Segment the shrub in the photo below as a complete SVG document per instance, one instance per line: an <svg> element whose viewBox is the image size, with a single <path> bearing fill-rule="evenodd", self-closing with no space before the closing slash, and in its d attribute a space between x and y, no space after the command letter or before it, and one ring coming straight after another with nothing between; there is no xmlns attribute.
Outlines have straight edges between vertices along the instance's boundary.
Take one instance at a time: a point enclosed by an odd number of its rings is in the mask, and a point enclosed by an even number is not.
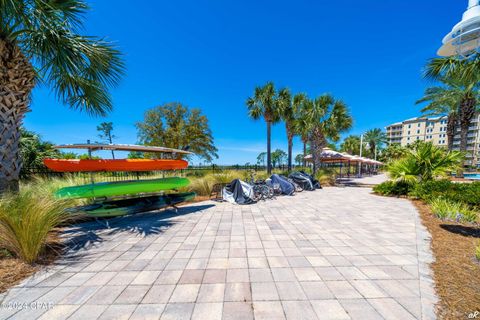
<svg viewBox="0 0 480 320"><path fill-rule="evenodd" d="M480 241L476 248L475 252L475 256L478 261L480 261Z"/></svg>
<svg viewBox="0 0 480 320"><path fill-rule="evenodd" d="M393 180L401 182L413 183L421 181L429 181L439 176L445 176L449 172L455 170L462 163L463 159L462 153L455 151L447 151L440 147L435 146L430 142L419 143L403 157L389 164L387 167L388 172Z"/></svg>
<svg viewBox="0 0 480 320"><path fill-rule="evenodd" d="M319 181L322 186L331 186L335 185L336 181L336 174L334 170L330 169L320 169L315 173L315 178Z"/></svg>
<svg viewBox="0 0 480 320"><path fill-rule="evenodd" d="M441 197L450 201L463 203L469 205L474 209L480 207L480 182L470 183L455 183L448 180L439 180L435 181L427 181L414 185L409 195L428 201Z"/></svg>
<svg viewBox="0 0 480 320"><path fill-rule="evenodd" d="M461 220L466 222L473 223L477 222L479 216L478 212L467 207L468 210L465 210L462 214Z"/></svg>
<svg viewBox="0 0 480 320"><path fill-rule="evenodd" d="M44 251L46 247L56 242L54 232L57 227L68 219L68 215L65 211L69 204L69 201L54 199L50 193L37 187L31 187L29 186L22 189L20 193L7 195L3 196L0 200L0 248L6 249L16 257L20 258L26 262L31 264L38 260L40 256Z"/></svg>
<svg viewBox="0 0 480 320"><path fill-rule="evenodd" d="M452 201L447 199L441 198L437 198L430 201L430 205L433 212L438 218L443 219L450 219L465 222L475 222L477 218L477 213L469 208L468 206L462 203Z"/></svg>
<svg viewBox="0 0 480 320"><path fill-rule="evenodd" d="M403 196L408 195L413 186L413 185L405 182L387 181L378 185L373 188L373 191L378 194L388 196Z"/></svg>

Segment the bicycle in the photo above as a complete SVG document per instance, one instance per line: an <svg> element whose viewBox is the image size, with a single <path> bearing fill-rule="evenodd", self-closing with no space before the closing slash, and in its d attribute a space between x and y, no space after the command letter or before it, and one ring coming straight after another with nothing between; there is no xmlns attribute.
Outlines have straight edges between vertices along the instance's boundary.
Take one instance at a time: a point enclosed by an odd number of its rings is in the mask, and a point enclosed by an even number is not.
<svg viewBox="0 0 480 320"><path fill-rule="evenodd" d="M255 181L253 173L251 176L250 183L252 185L253 193L253 200L256 201L265 200L274 198L275 193L273 188L267 185L267 183L263 180L259 180Z"/></svg>

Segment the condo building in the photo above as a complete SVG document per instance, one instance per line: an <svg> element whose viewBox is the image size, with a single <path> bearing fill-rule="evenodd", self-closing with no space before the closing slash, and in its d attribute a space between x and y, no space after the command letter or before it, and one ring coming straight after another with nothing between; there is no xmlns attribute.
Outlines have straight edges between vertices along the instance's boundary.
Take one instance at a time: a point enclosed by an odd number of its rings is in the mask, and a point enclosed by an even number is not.
<svg viewBox="0 0 480 320"><path fill-rule="evenodd" d="M422 117L414 118L392 124L386 127L387 140L390 145L396 143L405 146L419 140L432 142L434 145L448 147L447 126L447 116L444 117ZM475 166L480 167L480 112L475 116L469 129L467 144L467 152L465 165L470 166ZM459 150L460 140L460 128L457 126L453 144L454 150Z"/></svg>

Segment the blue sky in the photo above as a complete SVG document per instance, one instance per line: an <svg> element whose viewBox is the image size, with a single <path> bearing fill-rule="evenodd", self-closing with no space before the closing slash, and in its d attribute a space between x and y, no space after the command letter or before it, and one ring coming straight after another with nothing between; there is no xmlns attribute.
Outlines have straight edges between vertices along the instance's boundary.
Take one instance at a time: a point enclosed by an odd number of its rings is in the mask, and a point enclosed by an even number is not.
<svg viewBox="0 0 480 320"><path fill-rule="evenodd" d="M369 129L419 115L419 107L413 103L420 97L428 83L421 78L421 71L427 59L434 57L443 37L460 18L467 5L467 0L410 0L278 1L228 1L224 0L206 1L135 1L127 0L105 1L89 1L92 11L87 15L85 34L103 36L116 42L125 56L127 72L120 86L112 90L115 109L107 118L93 118L62 106L47 87L34 89L32 111L27 116L24 126L39 133L42 137L55 143L71 143L97 139L96 125L103 121L113 121L118 143L136 143L136 132L134 124L142 119L145 110L166 102L179 101L191 107L199 107L208 116L220 157L216 162L220 164L253 163L258 153L265 149L265 124L261 121L255 122L247 117L245 102L256 86L271 80L279 87L288 86L294 92L305 92L312 97L329 92L347 103L355 120L354 127L348 134L359 134ZM273 148L286 149L285 129L282 123L273 128ZM295 140L294 154L301 152L300 142Z"/></svg>

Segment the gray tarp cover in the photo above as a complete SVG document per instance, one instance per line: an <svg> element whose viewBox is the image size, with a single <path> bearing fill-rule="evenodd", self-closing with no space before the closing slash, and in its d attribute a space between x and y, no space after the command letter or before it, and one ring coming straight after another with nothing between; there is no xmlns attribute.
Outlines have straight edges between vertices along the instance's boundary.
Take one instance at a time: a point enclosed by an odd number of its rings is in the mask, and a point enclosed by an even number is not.
<svg viewBox="0 0 480 320"><path fill-rule="evenodd" d="M295 189L292 183L291 183L284 177L277 174L273 174L270 179L273 184L279 184L282 192L282 194L288 195L292 195L294 193Z"/></svg>

